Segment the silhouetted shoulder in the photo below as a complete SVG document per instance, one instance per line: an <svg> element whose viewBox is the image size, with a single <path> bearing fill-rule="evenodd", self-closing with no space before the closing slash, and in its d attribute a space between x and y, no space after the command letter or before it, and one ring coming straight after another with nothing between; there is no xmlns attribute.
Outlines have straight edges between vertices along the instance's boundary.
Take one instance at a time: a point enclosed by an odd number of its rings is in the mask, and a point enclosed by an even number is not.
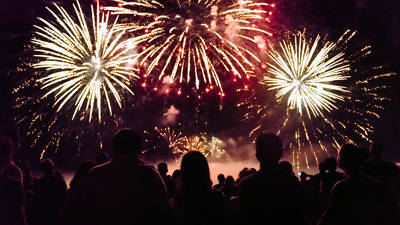
<svg viewBox="0 0 400 225"><path fill-rule="evenodd" d="M222 191L214 189L213 188L210 192L210 194L211 198L212 198L219 202L223 202L224 201L224 197Z"/></svg>
<svg viewBox="0 0 400 225"><path fill-rule="evenodd" d="M20 191L22 193L23 187L21 183L17 179L4 176L1 176L0 174L0 190L6 189L4 190L12 191L15 193L19 194ZM6 192L0 192L3 194L8 193ZM20 195L22 196L22 194Z"/></svg>
<svg viewBox="0 0 400 225"><path fill-rule="evenodd" d="M90 169L85 177L85 180L88 179L96 177L101 177L108 172L111 168L112 167L110 162L105 163L100 165L98 165Z"/></svg>
<svg viewBox="0 0 400 225"><path fill-rule="evenodd" d="M255 180L258 180L259 174L257 173L253 173L255 174L252 174L241 179L239 185L242 186L242 185L247 186L245 185L251 184L257 181Z"/></svg>
<svg viewBox="0 0 400 225"><path fill-rule="evenodd" d="M108 162L95 166L89 170L89 173L93 173L102 172L100 171L106 170L111 167L111 162Z"/></svg>
<svg viewBox="0 0 400 225"><path fill-rule="evenodd" d="M150 165L141 165L140 168L142 172L150 175L157 175L157 177L158 177L162 178L159 175L159 173L158 173L156 168L154 166Z"/></svg>
<svg viewBox="0 0 400 225"><path fill-rule="evenodd" d="M24 194L24 190L22 184L16 179L0 175L0 218L1 224L25 224L24 203L25 198Z"/></svg>
<svg viewBox="0 0 400 225"><path fill-rule="evenodd" d="M333 187L332 191L333 191L337 192L343 190L341 189L346 189L349 187L354 187L354 186L358 187L363 186L366 188L377 188L381 187L382 183L378 180L374 178L364 176L357 179L351 178L347 178L343 180L337 182Z"/></svg>

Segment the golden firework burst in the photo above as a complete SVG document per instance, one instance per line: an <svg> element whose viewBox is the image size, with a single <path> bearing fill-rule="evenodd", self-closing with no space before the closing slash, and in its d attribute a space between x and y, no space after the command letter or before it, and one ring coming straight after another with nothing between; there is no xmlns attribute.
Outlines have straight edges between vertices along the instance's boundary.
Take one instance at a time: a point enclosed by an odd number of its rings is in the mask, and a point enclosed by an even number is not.
<svg viewBox="0 0 400 225"><path fill-rule="evenodd" d="M122 108L123 91L133 94L129 86L130 80L138 77L132 67L135 55L135 46L131 39L124 39L125 31L118 28L117 20L111 21L108 14L100 12L98 4L96 10L91 6L91 21L87 21L79 3L73 5L75 15L71 15L63 8L54 3L55 11L47 8L53 17L54 21L39 18L43 25L36 25L35 35L32 41L34 45L35 57L38 61L32 66L37 69L43 69L45 75L38 80L42 83L42 89L48 90L44 97L51 95L55 98L54 106L57 106L57 112L66 106L74 108L72 119L82 110L89 113L89 123L92 119L93 112L96 108L98 115L98 120L101 121L102 113L102 106L105 102L108 107L108 111L112 116L112 98Z"/></svg>

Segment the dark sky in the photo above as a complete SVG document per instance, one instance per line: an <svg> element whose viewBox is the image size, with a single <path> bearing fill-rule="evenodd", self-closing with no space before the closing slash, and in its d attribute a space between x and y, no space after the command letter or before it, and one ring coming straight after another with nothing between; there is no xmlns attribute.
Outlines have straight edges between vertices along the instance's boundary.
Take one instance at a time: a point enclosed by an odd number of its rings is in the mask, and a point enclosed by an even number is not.
<svg viewBox="0 0 400 225"><path fill-rule="evenodd" d="M400 1L396 0L293 0L276 0L278 8L273 18L275 32L278 36L285 30L301 30L306 27L310 30L321 33L328 33L333 37L340 35L347 28L357 29L361 38L366 43L373 44L375 63L386 65L394 72L400 72L400 12ZM45 11L44 7L52 1L38 0L8 0L0 3L0 48L1 52L0 59L0 103L2 107L0 111L0 129L3 130L12 127L11 112L10 106L13 101L11 94L12 89L17 83L19 78L11 76L8 72L17 66L23 54L24 45L30 38L33 23L35 23L35 17L42 16ZM400 81L396 78L387 94L393 99L382 118L376 125L377 136L387 144L388 148L387 157L398 160L400 159L400 115ZM72 0L61 1L65 6ZM88 3L92 0L84 0L80 2Z"/></svg>

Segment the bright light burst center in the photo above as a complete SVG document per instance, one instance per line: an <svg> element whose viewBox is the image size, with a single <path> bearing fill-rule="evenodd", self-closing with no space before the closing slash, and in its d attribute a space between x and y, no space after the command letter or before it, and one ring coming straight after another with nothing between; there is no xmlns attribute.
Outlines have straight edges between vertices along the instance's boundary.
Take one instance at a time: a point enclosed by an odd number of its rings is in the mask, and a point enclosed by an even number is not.
<svg viewBox="0 0 400 225"><path fill-rule="evenodd" d="M290 108L296 108L301 115L304 108L311 119L311 114L314 116L322 116L324 111L330 111L337 108L335 101L344 101L344 93L348 92L346 88L337 83L348 78L347 74L350 69L350 65L345 59L343 52L335 53L336 43L328 42L321 46L319 36L313 40L307 41L303 33L297 33L292 41L281 41L279 50L271 49L268 54L272 62L269 64L268 75L264 77L264 83L268 85L270 90L277 90L277 97L279 101L287 97L287 103Z"/></svg>

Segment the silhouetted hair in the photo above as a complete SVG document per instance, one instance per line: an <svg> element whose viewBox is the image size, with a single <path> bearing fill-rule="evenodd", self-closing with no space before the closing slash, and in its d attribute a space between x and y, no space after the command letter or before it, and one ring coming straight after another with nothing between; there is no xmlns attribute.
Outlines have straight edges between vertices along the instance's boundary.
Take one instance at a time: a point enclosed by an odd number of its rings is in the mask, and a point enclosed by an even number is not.
<svg viewBox="0 0 400 225"><path fill-rule="evenodd" d="M283 161L279 163L279 165L282 171L288 174L294 175L293 168L291 163L287 161Z"/></svg>
<svg viewBox="0 0 400 225"><path fill-rule="evenodd" d="M47 174L49 174L53 173L54 169L55 169L54 162L50 159L45 159L40 162L40 167L43 172Z"/></svg>
<svg viewBox="0 0 400 225"><path fill-rule="evenodd" d="M232 186L233 187L235 183L235 181L233 177L234 176L227 176L225 180L225 185L230 186Z"/></svg>
<svg viewBox="0 0 400 225"><path fill-rule="evenodd" d="M261 162L266 161L276 163L281 159L283 153L282 148L283 145L281 139L275 134L270 133L266 133L258 136L256 140L256 155L257 159Z"/></svg>
<svg viewBox="0 0 400 225"><path fill-rule="evenodd" d="M324 163L327 170L330 171L336 171L337 167L337 162L335 158L331 157L330 157L326 159Z"/></svg>
<svg viewBox="0 0 400 225"><path fill-rule="evenodd" d="M218 181L223 184L225 180L225 178L224 174L219 174L217 177Z"/></svg>
<svg viewBox="0 0 400 225"><path fill-rule="evenodd" d="M112 143L113 148L115 153L122 154L132 154L137 155L141 153L142 145L141 140L141 136L138 134L129 129L125 128L120 130L113 136Z"/></svg>
<svg viewBox="0 0 400 225"><path fill-rule="evenodd" d="M11 156L14 151L14 144L11 138L7 136L0 136L0 165L3 165Z"/></svg>
<svg viewBox="0 0 400 225"><path fill-rule="evenodd" d="M352 171L357 170L361 167L362 159L360 152L358 147L352 144L344 144L340 149L339 156L338 154L338 159L339 167L346 171Z"/></svg>
<svg viewBox="0 0 400 225"><path fill-rule="evenodd" d="M176 171L175 169L172 175L172 180L175 180L181 177L181 170L180 169L176 169Z"/></svg>
<svg viewBox="0 0 400 225"><path fill-rule="evenodd" d="M209 166L207 160L203 154L197 151L192 151L185 154L182 159L181 163L182 181L185 188L194 190L199 189L205 190L206 189L211 188L211 184Z"/></svg>
<svg viewBox="0 0 400 225"><path fill-rule="evenodd" d="M246 167L244 167L239 173L239 177L238 178L240 179L246 177L247 172L248 174L249 169Z"/></svg>
<svg viewBox="0 0 400 225"><path fill-rule="evenodd" d="M327 168L326 167L325 161L322 161L321 164L320 162L318 166L319 172L324 173L325 173Z"/></svg>
<svg viewBox="0 0 400 225"><path fill-rule="evenodd" d="M370 144L369 151L372 157L380 157L384 150L384 146L383 143L378 142L374 142Z"/></svg>
<svg viewBox="0 0 400 225"><path fill-rule="evenodd" d="M167 174L168 170L168 167L166 163L162 162L158 164L157 167L158 170L160 174Z"/></svg>

